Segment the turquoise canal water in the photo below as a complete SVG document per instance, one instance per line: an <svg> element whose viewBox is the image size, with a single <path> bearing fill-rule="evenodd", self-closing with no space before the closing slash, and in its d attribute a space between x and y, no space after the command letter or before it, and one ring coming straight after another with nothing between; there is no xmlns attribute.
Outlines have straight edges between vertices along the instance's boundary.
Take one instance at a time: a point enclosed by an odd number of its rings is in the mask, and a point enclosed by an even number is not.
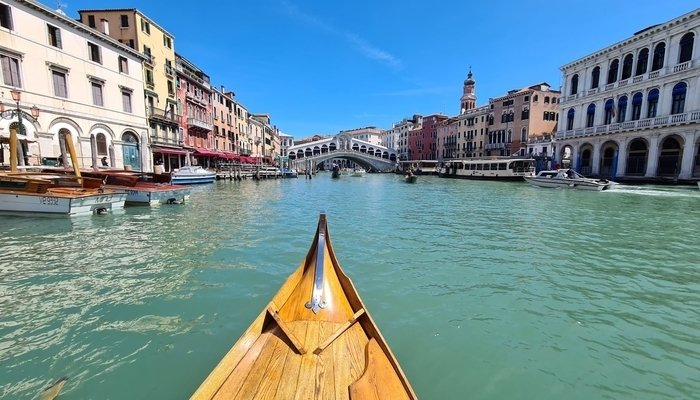
<svg viewBox="0 0 700 400"><path fill-rule="evenodd" d="M420 177L416 185L406 185L398 175L376 175L335 181L322 174L313 179L225 182L194 188L189 204L154 208L128 208L118 214L69 219L0 217L0 398L32 399L50 382L64 376L69 378L60 399L186 399L259 313L285 279L300 264L313 238L319 211L326 210L336 255L352 280L421 399L700 399L700 190L686 187L626 187L603 193L533 188L524 183L479 182Z"/></svg>

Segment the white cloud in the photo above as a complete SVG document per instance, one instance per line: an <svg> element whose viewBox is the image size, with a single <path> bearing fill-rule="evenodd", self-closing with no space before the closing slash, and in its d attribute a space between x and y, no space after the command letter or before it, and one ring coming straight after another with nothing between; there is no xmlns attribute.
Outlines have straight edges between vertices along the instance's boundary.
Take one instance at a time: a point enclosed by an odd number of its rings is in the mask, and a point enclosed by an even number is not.
<svg viewBox="0 0 700 400"><path fill-rule="evenodd" d="M286 0L282 0L281 3L290 16L302 22L315 27L320 30L328 34L342 39L363 56L368 59L382 63L390 67L398 69L402 67L401 60L390 53L371 44L353 32L344 31L319 19L315 16L305 13Z"/></svg>

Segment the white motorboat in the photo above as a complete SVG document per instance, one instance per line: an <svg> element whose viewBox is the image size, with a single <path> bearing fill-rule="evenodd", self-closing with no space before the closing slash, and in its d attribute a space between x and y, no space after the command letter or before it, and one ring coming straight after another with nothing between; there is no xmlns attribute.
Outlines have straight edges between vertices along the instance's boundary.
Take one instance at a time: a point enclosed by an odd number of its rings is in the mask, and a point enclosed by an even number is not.
<svg viewBox="0 0 700 400"><path fill-rule="evenodd" d="M364 169L354 169L350 172L350 176L355 177L362 177L366 175L366 170Z"/></svg>
<svg viewBox="0 0 700 400"><path fill-rule="evenodd" d="M535 177L525 176L524 179L533 186L548 188L572 188L582 190L600 191L609 189L618 183L605 179L599 179L587 178L571 169L560 169L556 170L546 170L540 171Z"/></svg>
<svg viewBox="0 0 700 400"><path fill-rule="evenodd" d="M203 168L200 166L184 166L175 170L172 174L171 180L173 184L192 184L213 183L216 177L216 173Z"/></svg>

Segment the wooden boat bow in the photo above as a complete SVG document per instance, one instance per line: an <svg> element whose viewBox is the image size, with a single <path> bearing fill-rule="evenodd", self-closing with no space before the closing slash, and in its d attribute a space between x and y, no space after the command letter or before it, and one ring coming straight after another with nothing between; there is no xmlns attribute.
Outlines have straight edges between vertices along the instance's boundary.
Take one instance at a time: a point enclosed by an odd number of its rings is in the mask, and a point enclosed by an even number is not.
<svg viewBox="0 0 700 400"><path fill-rule="evenodd" d="M331 245L325 214L321 214L314 240L304 260L296 271L292 273L267 306L214 369L193 395L193 399L417 399L415 394L395 358L360 299L351 281L340 268Z"/></svg>

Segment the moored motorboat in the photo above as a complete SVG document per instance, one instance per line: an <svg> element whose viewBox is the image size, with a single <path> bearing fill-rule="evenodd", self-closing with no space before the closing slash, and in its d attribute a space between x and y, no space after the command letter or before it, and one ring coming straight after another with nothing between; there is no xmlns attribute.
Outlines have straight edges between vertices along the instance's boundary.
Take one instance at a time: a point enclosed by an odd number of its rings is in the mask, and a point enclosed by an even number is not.
<svg viewBox="0 0 700 400"><path fill-rule="evenodd" d="M123 191L104 188L100 179L82 177L78 168L72 174L45 172L18 172L17 147L16 129L11 129L10 140L10 172L0 174L0 212L14 214L57 215L102 214L119 209L123 209L127 194ZM70 137L70 133L64 133L58 138L63 141L68 151L73 165L79 165L78 159Z"/></svg>
<svg viewBox="0 0 700 400"><path fill-rule="evenodd" d="M104 183L104 187L109 189L126 191L127 195L126 204L139 205L180 204L189 199L191 189L187 186L156 182L149 179L149 174L141 174L127 171L115 170L91 170L89 171L83 171L81 175L102 179Z"/></svg>
<svg viewBox="0 0 700 400"><path fill-rule="evenodd" d="M184 184L205 184L214 182L216 176L216 172L210 171L199 166L184 166L172 172L171 183L179 185Z"/></svg>
<svg viewBox="0 0 700 400"><path fill-rule="evenodd" d="M416 183L417 180L417 176L411 173L407 173L404 177L406 183Z"/></svg>
<svg viewBox="0 0 700 400"><path fill-rule="evenodd" d="M290 276L261 313L214 369L193 395L192 399L365 399L416 399L415 394L398 363L366 309L351 281L342 270L336 258L331 244L325 215L321 214L314 240L303 262Z"/></svg>
<svg viewBox="0 0 700 400"><path fill-rule="evenodd" d="M523 178L533 186L548 188L572 188L582 190L599 191L609 189L618 183L605 179L598 179L588 178L571 169L560 169L556 170L544 170L539 172L536 176L532 177L527 176Z"/></svg>
<svg viewBox="0 0 700 400"><path fill-rule="evenodd" d="M99 214L123 209L127 195L125 191L107 189L101 186L101 181L67 176L62 174L22 173L0 174L0 212L9 214L64 215Z"/></svg>

